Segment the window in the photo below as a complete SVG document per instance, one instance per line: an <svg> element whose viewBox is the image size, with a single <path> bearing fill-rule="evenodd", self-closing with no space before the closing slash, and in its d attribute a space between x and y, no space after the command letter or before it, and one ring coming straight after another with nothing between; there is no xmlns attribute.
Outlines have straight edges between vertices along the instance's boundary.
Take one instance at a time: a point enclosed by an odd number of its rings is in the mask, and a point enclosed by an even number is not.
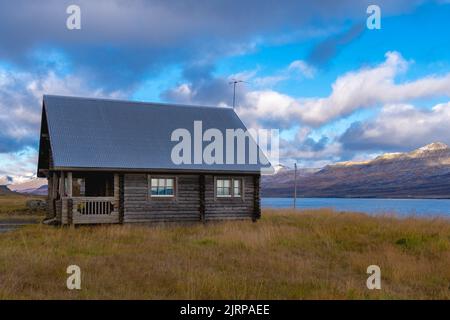
<svg viewBox="0 0 450 320"><path fill-rule="evenodd" d="M234 179L233 182L233 196L236 197L240 197L241 195L241 180L239 179Z"/></svg>
<svg viewBox="0 0 450 320"><path fill-rule="evenodd" d="M217 197L231 197L231 190L230 185L231 185L230 181L232 181L229 179L217 179Z"/></svg>
<svg viewBox="0 0 450 320"><path fill-rule="evenodd" d="M173 178L164 178L152 177L150 180L150 193L151 197L173 197L175 194L174 187L175 183L175 179Z"/></svg>
<svg viewBox="0 0 450 320"><path fill-rule="evenodd" d="M242 191L242 180L240 179L223 178L219 178L217 179L216 180L216 196L219 197L241 197Z"/></svg>

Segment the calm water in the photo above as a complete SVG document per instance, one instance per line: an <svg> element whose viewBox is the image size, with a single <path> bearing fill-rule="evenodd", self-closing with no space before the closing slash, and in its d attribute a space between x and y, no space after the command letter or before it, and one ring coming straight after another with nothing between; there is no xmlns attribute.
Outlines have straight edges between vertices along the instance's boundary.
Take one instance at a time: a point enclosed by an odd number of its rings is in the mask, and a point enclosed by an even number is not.
<svg viewBox="0 0 450 320"><path fill-rule="evenodd" d="M297 198L297 208L302 209L332 208L338 211L348 211L363 212L371 214L382 214L386 213L390 214L407 215L434 216L443 216L450 217L450 199L435 200L425 199L355 199L333 198ZM293 198L262 198L261 202L262 208L293 208Z"/></svg>

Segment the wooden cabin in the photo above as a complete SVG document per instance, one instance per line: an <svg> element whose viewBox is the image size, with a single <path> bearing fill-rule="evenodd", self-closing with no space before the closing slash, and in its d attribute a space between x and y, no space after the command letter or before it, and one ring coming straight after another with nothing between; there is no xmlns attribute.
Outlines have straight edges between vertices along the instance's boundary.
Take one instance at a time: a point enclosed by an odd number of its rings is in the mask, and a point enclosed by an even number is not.
<svg viewBox="0 0 450 320"><path fill-rule="evenodd" d="M260 164L174 164L171 157L172 149L177 142L171 140L171 133L178 128L192 129L194 121L202 121L203 130L216 128L223 132L228 129L246 129L232 108L189 106L45 95L43 101L38 168L38 176L48 178L48 216L45 222L65 225L74 224L138 223L168 221L205 221L225 219L248 219L257 220L260 216Z"/></svg>

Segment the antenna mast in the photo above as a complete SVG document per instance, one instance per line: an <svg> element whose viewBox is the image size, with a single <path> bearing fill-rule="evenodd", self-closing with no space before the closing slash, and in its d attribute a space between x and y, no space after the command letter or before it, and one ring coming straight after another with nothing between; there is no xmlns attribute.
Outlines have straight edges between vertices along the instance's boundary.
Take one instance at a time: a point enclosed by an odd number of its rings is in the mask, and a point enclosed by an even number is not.
<svg viewBox="0 0 450 320"><path fill-rule="evenodd" d="M235 108L236 96L236 84L239 83L243 83L246 81L235 79L231 79L233 80L229 82L229 84L233 84L233 105L232 103L233 109Z"/></svg>

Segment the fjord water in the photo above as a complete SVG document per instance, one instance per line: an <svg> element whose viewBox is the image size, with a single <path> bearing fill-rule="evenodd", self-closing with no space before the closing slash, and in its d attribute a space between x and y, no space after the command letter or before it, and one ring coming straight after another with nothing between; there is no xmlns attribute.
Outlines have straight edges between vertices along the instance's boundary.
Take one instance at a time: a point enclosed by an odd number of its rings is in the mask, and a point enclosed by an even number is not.
<svg viewBox="0 0 450 320"><path fill-rule="evenodd" d="M309 209L330 208L339 211L343 211L362 212L370 214L393 214L403 216L413 215L418 216L437 216L450 217L450 199L383 199L345 198L297 198L297 209ZM293 208L293 198L262 198L261 202L262 208Z"/></svg>

